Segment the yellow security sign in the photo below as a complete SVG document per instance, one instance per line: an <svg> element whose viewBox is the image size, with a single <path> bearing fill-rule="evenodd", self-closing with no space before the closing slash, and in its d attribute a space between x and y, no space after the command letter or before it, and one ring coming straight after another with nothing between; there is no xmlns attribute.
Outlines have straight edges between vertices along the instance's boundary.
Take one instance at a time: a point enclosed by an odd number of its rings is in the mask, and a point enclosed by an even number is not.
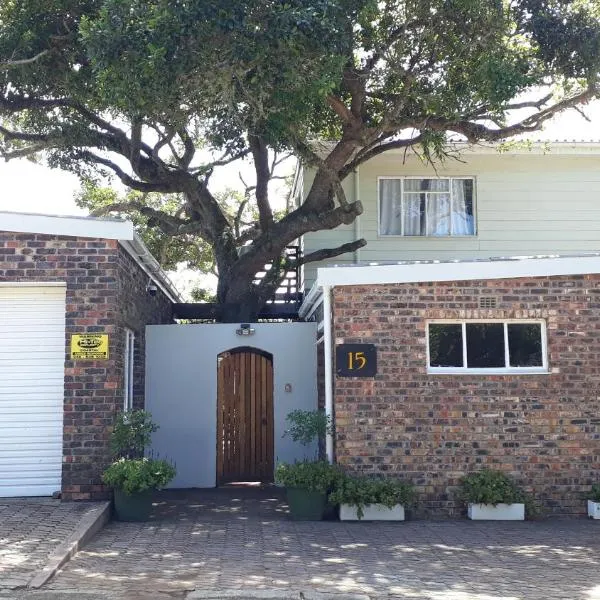
<svg viewBox="0 0 600 600"><path fill-rule="evenodd" d="M109 338L108 334L98 334L92 333L90 334L72 334L71 339L71 360L82 359L94 360L101 359L109 359Z"/></svg>

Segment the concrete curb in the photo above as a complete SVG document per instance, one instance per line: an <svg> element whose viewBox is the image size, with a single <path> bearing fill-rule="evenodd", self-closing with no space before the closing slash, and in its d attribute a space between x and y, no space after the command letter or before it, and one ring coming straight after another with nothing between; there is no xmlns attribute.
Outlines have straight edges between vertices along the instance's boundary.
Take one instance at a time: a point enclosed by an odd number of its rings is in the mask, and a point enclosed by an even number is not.
<svg viewBox="0 0 600 600"><path fill-rule="evenodd" d="M191 592L186 596L186 600L246 600L250 599L263 600L371 600L369 596L365 594L337 593L307 591L279 590L247 590L195 591Z"/></svg>
<svg viewBox="0 0 600 600"><path fill-rule="evenodd" d="M33 589L38 589L54 576L59 569L66 563L99 531L100 531L109 520L111 515L111 502L103 502L99 506L92 509L86 513L79 523L75 531L71 534L67 540L58 546L50 556L44 568L35 575L29 582L27 587Z"/></svg>

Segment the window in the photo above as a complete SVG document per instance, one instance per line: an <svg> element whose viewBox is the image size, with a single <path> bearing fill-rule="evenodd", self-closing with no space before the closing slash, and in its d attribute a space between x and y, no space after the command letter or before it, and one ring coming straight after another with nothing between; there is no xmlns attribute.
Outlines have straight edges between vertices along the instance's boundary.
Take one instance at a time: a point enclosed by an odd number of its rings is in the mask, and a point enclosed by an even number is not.
<svg viewBox="0 0 600 600"><path fill-rule="evenodd" d="M526 373L547 372L546 334L543 321L465 321L463 322L432 322L428 324L428 372L503 372Z"/></svg>
<svg viewBox="0 0 600 600"><path fill-rule="evenodd" d="M124 364L124 410L128 411L133 409L133 392L134 370L134 347L135 337L133 331L125 328L125 341Z"/></svg>
<svg viewBox="0 0 600 600"><path fill-rule="evenodd" d="M379 178L379 231L381 236L475 236L474 199L474 180L470 178Z"/></svg>

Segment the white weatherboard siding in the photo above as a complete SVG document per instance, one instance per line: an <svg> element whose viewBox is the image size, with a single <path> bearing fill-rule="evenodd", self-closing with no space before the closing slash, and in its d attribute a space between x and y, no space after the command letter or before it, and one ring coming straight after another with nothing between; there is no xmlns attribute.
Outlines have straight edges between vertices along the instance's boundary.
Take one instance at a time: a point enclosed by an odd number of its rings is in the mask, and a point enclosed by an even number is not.
<svg viewBox="0 0 600 600"><path fill-rule="evenodd" d="M466 152L460 157L464 162L449 159L443 165L427 166L414 157L405 157L398 153L386 153L361 166L358 199L363 203L364 211L360 218L360 234L369 242L360 252L360 263L412 260L441 260L523 255L572 254L600 251L600 153L574 155L551 145L547 154L538 152L471 154ZM413 237L379 236L377 178L394 176L475 177L477 235L462 237ZM329 231L307 234L304 239L306 253L321 247L328 247L355 240L353 225ZM316 276L316 267L354 262L354 255L350 254L324 262L308 265L305 270L306 289L310 288ZM349 180L349 200L354 200Z"/></svg>
<svg viewBox="0 0 600 600"><path fill-rule="evenodd" d="M45 496L61 489L65 345L65 287L61 286L0 286L0 497L31 496Z"/></svg>

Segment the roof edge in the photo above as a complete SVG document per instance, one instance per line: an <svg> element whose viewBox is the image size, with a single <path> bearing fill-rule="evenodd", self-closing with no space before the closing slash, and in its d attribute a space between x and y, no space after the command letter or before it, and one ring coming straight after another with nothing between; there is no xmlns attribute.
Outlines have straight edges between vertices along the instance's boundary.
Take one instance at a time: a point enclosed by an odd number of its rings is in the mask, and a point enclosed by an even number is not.
<svg viewBox="0 0 600 600"><path fill-rule="evenodd" d="M409 262L396 264L318 268L317 282L318 286L332 286L371 285L401 283L422 283L427 282L485 280L551 276L596 274L600 273L600 253L598 254L515 257L482 259L470 261L455 261Z"/></svg>
<svg viewBox="0 0 600 600"><path fill-rule="evenodd" d="M121 240L133 240L134 234L133 222L119 219L103 219L91 217L73 216L65 216L45 214L0 211L0 231L4 231L75 237L112 239Z"/></svg>

